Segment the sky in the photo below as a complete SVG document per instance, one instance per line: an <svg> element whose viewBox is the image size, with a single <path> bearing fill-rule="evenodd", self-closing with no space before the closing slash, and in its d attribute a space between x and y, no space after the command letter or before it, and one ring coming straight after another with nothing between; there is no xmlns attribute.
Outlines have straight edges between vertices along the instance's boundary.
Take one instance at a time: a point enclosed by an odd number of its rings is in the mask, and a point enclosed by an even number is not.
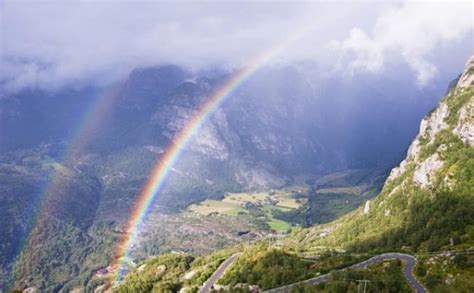
<svg viewBox="0 0 474 293"><path fill-rule="evenodd" d="M474 8L472 2L348 2L260 1L256 2L206 1L201 2L127 1L18 1L4 0L0 2L0 82L4 88L14 91L30 86L54 88L69 84L89 82L108 83L124 77L132 68L161 64L177 64L195 71L208 67L239 68L275 47L283 45L284 50L269 62L288 63L304 60L315 62L326 72L349 75L386 70L390 63L407 63L416 85L423 87L432 82L449 61L458 72L463 61L474 52L473 27Z"/></svg>

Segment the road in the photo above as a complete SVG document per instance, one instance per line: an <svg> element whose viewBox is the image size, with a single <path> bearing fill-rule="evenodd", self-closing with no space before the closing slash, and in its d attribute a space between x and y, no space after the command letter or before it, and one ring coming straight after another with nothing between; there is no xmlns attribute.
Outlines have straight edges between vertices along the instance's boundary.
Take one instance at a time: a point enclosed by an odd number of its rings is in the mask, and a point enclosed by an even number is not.
<svg viewBox="0 0 474 293"><path fill-rule="evenodd" d="M413 273L413 269L417 262L416 258L412 256L407 254L397 253L386 253L374 257L341 270L342 271L349 269L364 269L373 264L386 260L397 259L401 260L405 262L404 274L407 279L414 290L419 293L428 293L427 289L416 279ZM291 292L297 285L302 284L309 284L314 285L318 284L322 282L326 282L330 280L330 274L320 275L320 276L296 283L281 287L265 291L264 292L272 293L279 292Z"/></svg>
<svg viewBox="0 0 474 293"><path fill-rule="evenodd" d="M219 278L224 274L227 269L235 260L235 259L241 255L241 253L236 253L224 261L213 274L204 284L203 287L198 291L201 293L209 293Z"/></svg>

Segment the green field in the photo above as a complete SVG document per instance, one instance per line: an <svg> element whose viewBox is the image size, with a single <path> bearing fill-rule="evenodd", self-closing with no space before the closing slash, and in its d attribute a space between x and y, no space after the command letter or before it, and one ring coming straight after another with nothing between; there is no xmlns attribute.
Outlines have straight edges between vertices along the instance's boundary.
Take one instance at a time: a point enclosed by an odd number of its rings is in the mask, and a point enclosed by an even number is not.
<svg viewBox="0 0 474 293"><path fill-rule="evenodd" d="M257 221L262 221L271 229L277 232L286 232L293 226L289 223L273 217L274 211L286 212L297 209L307 202L306 198L295 198L295 195L299 195L303 191L299 185L292 191L291 187L280 190L273 190L266 192L242 193L228 193L220 200L206 200L188 207L188 211L194 213L204 216L215 215L215 214L235 217L244 216L253 216Z"/></svg>
<svg viewBox="0 0 474 293"><path fill-rule="evenodd" d="M239 204L243 204L247 202L252 203L258 203L263 202L267 199L268 195L268 193L261 192L259 193L230 193L226 194L226 195L222 201L225 202L235 203Z"/></svg>
<svg viewBox="0 0 474 293"><path fill-rule="evenodd" d="M241 209L240 205L236 203L226 201L210 200L206 200L202 202L197 204L195 204L190 206L189 209L190 210L199 214L204 215L209 215L213 213L225 214L228 213L235 213L235 210L237 210Z"/></svg>
<svg viewBox="0 0 474 293"><path fill-rule="evenodd" d="M268 223L272 229L278 232L285 232L289 230L292 226L288 223L281 220L276 219L272 218Z"/></svg>

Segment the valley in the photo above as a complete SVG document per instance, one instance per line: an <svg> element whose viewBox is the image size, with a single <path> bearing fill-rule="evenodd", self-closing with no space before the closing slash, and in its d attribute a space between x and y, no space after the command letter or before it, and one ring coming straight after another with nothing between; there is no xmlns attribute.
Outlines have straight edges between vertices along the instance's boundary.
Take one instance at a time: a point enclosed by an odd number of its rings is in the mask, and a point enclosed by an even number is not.
<svg viewBox="0 0 474 293"><path fill-rule="evenodd" d="M422 120L419 133L409 148L406 159L391 171L377 197L367 201L364 205L332 221L307 228L294 229L285 237L270 236L253 242L234 246L228 257L234 253L241 253L220 278L215 286L216 291L252 292L271 289L298 292L341 292L361 290L357 282L362 280L370 283L370 290L381 290L388 285L396 292L409 292L407 280L420 292L468 292L474 288L473 277L474 272L473 203L474 154L473 149L473 102L472 81L474 58L470 58L458 82L440 102L438 106ZM360 191L361 184L350 186L332 185L340 176L336 173L308 182L319 183L314 189L325 194L343 191L352 195L355 190ZM135 286L140 286L151 280L137 278L136 272L132 272L118 288L124 292ZM235 203L239 196L230 194L220 202L207 202L204 211L216 207L215 213L220 214L223 202ZM179 277L167 284L188 292L196 292L200 288L180 282ZM240 197L241 201L256 202L267 199L269 194ZM154 281L150 281L148 291L153 291L156 285L163 285L160 275L156 275ZM394 262L383 262L396 255L405 255ZM381 259L382 265L367 265ZM401 260L408 266L403 270ZM339 271L347 266L352 269ZM400 275L405 273L406 279Z"/></svg>
<svg viewBox="0 0 474 293"><path fill-rule="evenodd" d="M328 293L474 292L474 73L472 4L463 2L267 1L111 1L0 1L0 293L190 293L259 292Z"/></svg>
<svg viewBox="0 0 474 293"><path fill-rule="evenodd" d="M55 176L56 185L42 187L42 192L28 202L32 207L31 213L24 215L31 218L31 225L24 227L18 239L29 233L29 242L49 243L50 248L33 258L31 253L44 246L22 252L15 266L15 276L33 288L37 287L53 289L52 284L63 284L59 288L77 288L78 281L87 283L86 288L95 288L101 285L112 270L103 271L110 263L115 245L123 232L120 215L130 198L128 194L137 192L130 184L134 179L125 175L124 171L140 170L140 163L135 159L135 168L128 163L124 169L118 160L108 161L92 154L71 165L66 165L55 159L65 146L50 144L39 148L4 153L1 158L4 177L18 184L18 188L3 191L21 195L25 180L30 180L33 190L39 190L44 181L41 176ZM311 225L313 221L326 222L352 210L374 196L380 188L380 179L387 175L376 169L354 169L322 175L307 175L296 176L293 184L278 189L262 189L254 191L224 193L211 199L191 204L179 212L164 212L160 209L151 213L144 222L137 246L132 249L132 259L128 260L130 270L138 263L152 255L174 252L202 255L240 243L248 243L271 237L278 238ZM83 192L75 184L97 188L93 194L102 194L100 204L90 208L80 208L80 216L69 212L68 217L62 216L60 208L47 211L38 222L41 211L32 209L36 202L57 200L47 194L55 189L60 190L71 184L76 193ZM63 251L64 262L55 262L54 267L45 265L41 271L34 271L34 261L50 262L53 251ZM62 198L60 205L63 209L71 209L66 205L77 206L76 194L71 192L71 199ZM47 221L50 228L41 231L37 230L43 221ZM80 266L70 265L66 259L75 258ZM133 157L147 156L147 152L138 152L138 156L132 152ZM107 202L107 194L113 194L114 201ZM74 281L70 281L69 274L75 275ZM12 276L7 274L3 277L7 280ZM35 283L40 280L49 280L44 283ZM4 237L14 237L10 233Z"/></svg>
<svg viewBox="0 0 474 293"><path fill-rule="evenodd" d="M374 174L382 174L376 170L350 170L326 175L320 178L308 176L300 176L308 182L289 186L281 189L272 189L266 192L227 193L220 199L207 200L191 205L185 210L179 213L161 213L151 214L143 225L142 231L139 235L139 244L132 249L132 254L138 262L150 255L171 252L206 254L231 245L256 241L263 238L272 237L278 238L311 225L314 218L322 223L352 210L374 196L374 191L379 189L378 181ZM334 190L351 190L351 194L339 193L331 193L329 201L324 198L319 201L314 201L311 206L307 197L314 196L319 197L324 195L317 192L313 195L311 191L311 184L307 183L318 184L327 184L324 186L337 186ZM360 190L367 191L353 194L353 190ZM348 187L358 183L358 187ZM326 191L332 188L324 187ZM323 204L330 201L330 205ZM333 206L338 206L337 211Z"/></svg>

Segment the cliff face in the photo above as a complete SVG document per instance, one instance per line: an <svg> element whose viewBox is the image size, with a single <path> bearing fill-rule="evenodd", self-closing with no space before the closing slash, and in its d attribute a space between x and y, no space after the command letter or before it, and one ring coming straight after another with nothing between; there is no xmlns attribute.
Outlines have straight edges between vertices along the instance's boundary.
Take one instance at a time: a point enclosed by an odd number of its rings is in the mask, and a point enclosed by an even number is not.
<svg viewBox="0 0 474 293"><path fill-rule="evenodd" d="M474 83L474 56L471 56L469 60L467 61L464 72L462 74L457 84L458 89L459 88L467 88L473 85Z"/></svg>
<svg viewBox="0 0 474 293"><path fill-rule="evenodd" d="M474 241L474 168L474 58L470 58L463 73L457 83L441 101L435 109L421 121L419 133L410 145L405 159L390 174L380 195L363 209L362 208L328 225L316 228L307 235L305 241L312 244L323 243L347 247L373 247L399 249L404 246L418 247L425 244L432 249L451 243L453 238L465 242ZM322 231L330 231L321 237Z"/></svg>
<svg viewBox="0 0 474 293"><path fill-rule="evenodd" d="M435 110L422 120L419 133L410 146L406 158L401 162L399 166L393 169L387 181L393 181L406 173L407 167L412 163L415 167L415 171L412 179L415 184L421 187L426 188L435 183L434 175L443 167L444 163L441 153L446 151L448 147L446 143L439 145L437 149L433 150L435 144L439 134L443 131L451 133L456 136L469 146L474 147L474 100L472 95L472 91L474 82L474 56L466 62L466 67L457 84L440 103Z"/></svg>

